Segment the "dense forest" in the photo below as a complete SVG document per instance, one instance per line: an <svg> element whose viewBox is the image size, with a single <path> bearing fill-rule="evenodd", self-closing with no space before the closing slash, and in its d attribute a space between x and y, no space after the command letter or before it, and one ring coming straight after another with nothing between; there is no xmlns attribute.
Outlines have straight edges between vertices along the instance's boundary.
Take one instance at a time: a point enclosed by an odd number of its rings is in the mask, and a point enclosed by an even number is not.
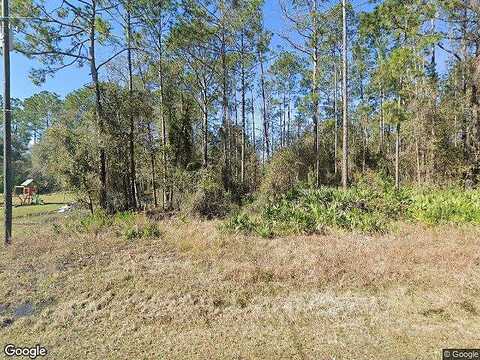
<svg viewBox="0 0 480 360"><path fill-rule="evenodd" d="M85 80L87 85L63 97L46 90L24 100L14 100L13 121L15 184L28 176L38 180L44 192L59 189L73 190L92 212L99 207L109 212L156 207L169 211L187 209L206 216L223 216L230 204L245 204L256 194L281 195L301 184L308 187L349 186L371 172L391 180L397 189L409 185L456 185L472 188L480 181L480 3L476 0L391 0L362 2L307 0L280 0L281 13L265 15L261 0L87 0L67 1L17 0L11 4L16 51L36 60L40 66L31 71L32 81L40 84L66 67L87 67L91 76ZM264 16L282 17L282 32L266 28Z"/></svg>

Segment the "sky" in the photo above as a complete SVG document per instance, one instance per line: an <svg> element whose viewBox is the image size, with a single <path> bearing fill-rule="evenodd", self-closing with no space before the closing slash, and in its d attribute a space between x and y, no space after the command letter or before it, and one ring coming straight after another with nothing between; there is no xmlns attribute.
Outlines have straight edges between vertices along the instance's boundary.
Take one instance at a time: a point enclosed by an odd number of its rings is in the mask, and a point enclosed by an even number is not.
<svg viewBox="0 0 480 360"><path fill-rule="evenodd" d="M11 95L15 98L25 98L43 90L51 91L63 96L68 93L85 85L88 81L89 71L85 68L81 69L74 67L60 71L52 78L50 78L40 87L33 84L29 77L29 72L32 67L38 66L37 62L29 59L20 54L12 53L11 56ZM1 78L3 82L3 72Z"/></svg>
<svg viewBox="0 0 480 360"><path fill-rule="evenodd" d="M63 97L70 92L83 86L89 82L89 70L88 65L80 69L75 65L57 72L54 77L49 77L45 83L40 86L35 86L29 78L29 70L40 65L35 60L29 59L19 53L11 52L11 89L12 97L17 98L25 98L43 90L46 90L57 93ZM285 27L278 0L266 0L264 7L264 19L266 28L275 34L282 31ZM352 0L356 11L369 9L373 6L364 0ZM273 49L282 43L278 36L273 36L272 45ZM330 0L322 6L327 8L340 0ZM3 72L0 71L0 79L3 83ZM2 70L3 68L3 57L2 59Z"/></svg>

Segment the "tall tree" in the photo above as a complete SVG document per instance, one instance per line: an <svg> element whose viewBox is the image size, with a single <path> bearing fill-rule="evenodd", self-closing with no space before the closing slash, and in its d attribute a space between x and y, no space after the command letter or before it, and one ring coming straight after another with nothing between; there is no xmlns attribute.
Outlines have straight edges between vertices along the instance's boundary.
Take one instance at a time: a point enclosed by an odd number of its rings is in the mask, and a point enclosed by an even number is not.
<svg viewBox="0 0 480 360"><path fill-rule="evenodd" d="M348 107L348 69L347 28L347 7L346 0L342 0L342 8L343 30L342 55L342 71L343 111L343 145L342 168L342 185L344 189L348 187L349 175L348 176L349 138L349 130Z"/></svg>
<svg viewBox="0 0 480 360"><path fill-rule="evenodd" d="M29 57L34 57L44 66L31 71L33 82L40 83L46 80L46 76L51 75L62 69L76 64L80 66L88 64L90 68L91 84L95 93L95 107L100 139L105 137L105 118L102 107L101 85L99 75L99 70L128 49L123 48L106 57L98 56L98 48L106 45L111 31L111 25L105 20L108 15L107 11L112 8L111 4L103 0L81 0L69 2L62 1L56 6L41 0L29 0L20 2L16 8L17 12L29 20L18 23L18 30L21 35L16 49ZM99 152L100 164L99 174L100 182L100 200L101 208L109 209L107 189L107 170L105 144L101 145Z"/></svg>
<svg viewBox="0 0 480 360"><path fill-rule="evenodd" d="M23 108L22 115L29 123L30 128L32 132L33 142L35 144L40 140L44 132L54 124L58 119L62 110L62 102L57 94L46 91L43 91L28 98L23 101Z"/></svg>
<svg viewBox="0 0 480 360"><path fill-rule="evenodd" d="M154 0L140 0L135 2L134 10L143 30L143 40L140 44L154 62L153 68L156 72L156 76L158 87L158 114L161 131L163 172L163 194L162 198L164 208L169 208L170 204L168 184L169 161L168 152L168 130L164 97L165 97L166 70L169 55L167 49L166 39L169 35L174 19L177 14L176 9L178 5L175 0L158 1Z"/></svg>

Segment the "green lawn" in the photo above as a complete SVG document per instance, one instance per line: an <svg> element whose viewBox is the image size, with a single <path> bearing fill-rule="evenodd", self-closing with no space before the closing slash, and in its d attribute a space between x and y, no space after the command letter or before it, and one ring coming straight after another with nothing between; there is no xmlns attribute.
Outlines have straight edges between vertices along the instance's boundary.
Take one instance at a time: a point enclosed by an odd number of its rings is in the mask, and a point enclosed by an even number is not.
<svg viewBox="0 0 480 360"><path fill-rule="evenodd" d="M28 216L32 216L45 213L48 213L59 210L64 204L56 203L51 203L49 204L47 203L42 205L29 205L14 207L13 210L13 217L16 218ZM3 217L3 211L0 217L4 218Z"/></svg>
<svg viewBox="0 0 480 360"><path fill-rule="evenodd" d="M64 192L56 192L54 193L44 194L40 194L41 199L46 203L53 203L55 202L62 203L70 201L73 201L73 197L71 194ZM3 204L3 197L4 199L3 193L0 193L0 203ZM19 199L14 196L14 204L17 204L18 200Z"/></svg>
<svg viewBox="0 0 480 360"><path fill-rule="evenodd" d="M13 202L14 205L13 210L13 215L14 225L17 219L21 219L40 216L41 215L55 212L59 209L66 204L73 202L74 199L72 195L67 193L53 193L51 194L40 195L41 200L43 201L43 205L26 205L20 206L18 198L14 197ZM3 193L0 196L0 204L2 208L3 208ZM4 215L3 209L0 212L0 219L3 219Z"/></svg>
<svg viewBox="0 0 480 360"><path fill-rule="evenodd" d="M60 193L55 193L40 195L41 200L43 201L43 205L30 205L18 206L19 202L14 196L13 205L13 234L14 238L18 236L24 236L28 233L35 233L41 227L48 225L51 221L51 219L64 216L61 214L57 214L58 209L65 205L74 201L74 198L71 194L58 192ZM0 230L3 235L3 220L4 216L3 205L3 194L0 194L0 205L2 208L0 211Z"/></svg>

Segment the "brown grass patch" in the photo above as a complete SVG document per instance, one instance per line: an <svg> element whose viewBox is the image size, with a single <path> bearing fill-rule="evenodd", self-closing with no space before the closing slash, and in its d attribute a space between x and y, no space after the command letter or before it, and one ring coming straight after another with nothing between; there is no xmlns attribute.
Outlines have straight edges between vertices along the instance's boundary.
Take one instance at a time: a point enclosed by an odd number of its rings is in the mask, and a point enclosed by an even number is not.
<svg viewBox="0 0 480 360"><path fill-rule="evenodd" d="M373 236L339 234L272 239L227 235L218 231L215 222L182 222L171 219L158 223L162 236L152 239L127 240L107 230L94 235L56 233L50 225L16 238L13 247L0 250L0 338L4 342L47 346L53 359L149 359L158 358L293 359L408 359L430 359L438 357L441 349L450 346L474 347L480 340L479 312L480 306L480 232L478 228L445 227L429 229L404 224L396 234ZM35 310L31 316L14 317L14 309L25 303L32 304Z"/></svg>

